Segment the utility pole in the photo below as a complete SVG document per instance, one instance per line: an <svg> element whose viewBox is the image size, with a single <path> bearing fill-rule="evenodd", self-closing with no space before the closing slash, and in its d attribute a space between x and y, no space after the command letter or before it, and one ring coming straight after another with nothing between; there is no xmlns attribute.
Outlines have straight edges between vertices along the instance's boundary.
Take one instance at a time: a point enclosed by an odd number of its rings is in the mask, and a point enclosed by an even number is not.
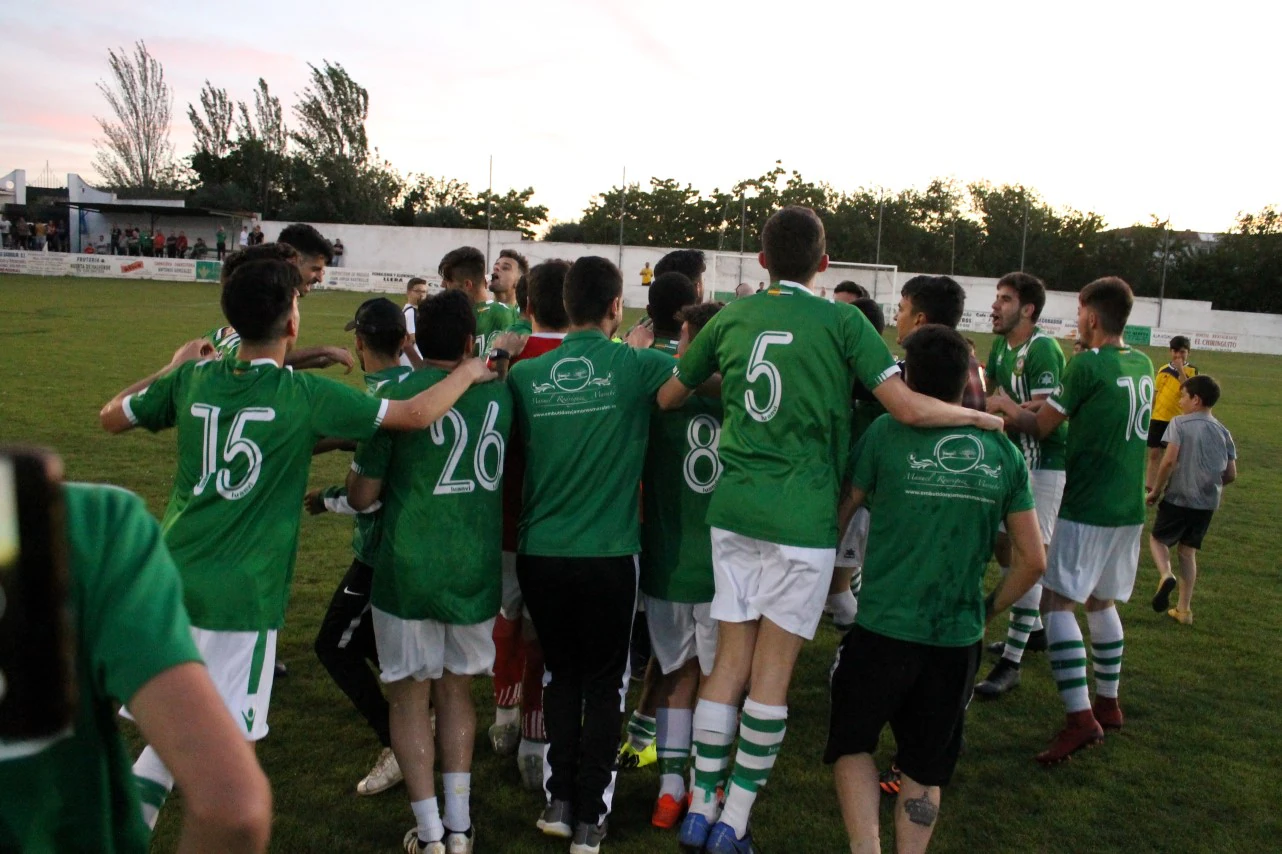
<svg viewBox="0 0 1282 854"><path fill-rule="evenodd" d="M1029 211L1029 205L1025 189L1021 187L1021 192L1024 196L1024 205L1023 228L1021 244L1021 250L1019 270L1023 273L1025 266L1025 258L1028 229Z"/></svg>
<svg viewBox="0 0 1282 854"><path fill-rule="evenodd" d="M734 283L736 288L743 281L743 257L745 249L746 227L746 196L741 189L741 214L738 280Z"/></svg>
<svg viewBox="0 0 1282 854"><path fill-rule="evenodd" d="M493 155L491 154L489 158L489 188L487 194L486 217L486 229L487 233L486 242L486 264L488 269L491 262L490 256L491 252L491 214L493 179Z"/></svg>
<svg viewBox="0 0 1282 854"><path fill-rule="evenodd" d="M1167 263L1169 252L1170 237L1169 220L1169 216L1163 227L1164 235L1162 259L1160 273L1159 296L1159 310L1157 327L1161 328L1162 324L1164 312L1164 298L1165 282Z"/></svg>
<svg viewBox="0 0 1282 854"><path fill-rule="evenodd" d="M621 272L622 271L623 259L624 226L624 220L626 205L627 186L626 179L626 165L623 169L621 198L620 205L619 239L618 260L618 264Z"/></svg>

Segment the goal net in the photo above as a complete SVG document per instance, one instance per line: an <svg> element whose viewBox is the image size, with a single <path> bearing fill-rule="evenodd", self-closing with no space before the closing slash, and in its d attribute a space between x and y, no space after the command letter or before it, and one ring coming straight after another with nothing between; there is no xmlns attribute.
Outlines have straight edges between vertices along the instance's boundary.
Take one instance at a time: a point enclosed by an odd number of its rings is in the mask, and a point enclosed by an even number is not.
<svg viewBox="0 0 1282 854"><path fill-rule="evenodd" d="M816 294L831 297L836 286L844 281L852 281L861 286L878 302L883 304L898 303L897 265L848 262L830 262L828 268L816 276L812 287ZM754 291L770 282L770 274L760 265L757 254L717 253L713 262L708 265L711 276L705 273L705 293L709 299L728 301L733 299L737 285L746 284ZM708 287L710 278L712 287Z"/></svg>

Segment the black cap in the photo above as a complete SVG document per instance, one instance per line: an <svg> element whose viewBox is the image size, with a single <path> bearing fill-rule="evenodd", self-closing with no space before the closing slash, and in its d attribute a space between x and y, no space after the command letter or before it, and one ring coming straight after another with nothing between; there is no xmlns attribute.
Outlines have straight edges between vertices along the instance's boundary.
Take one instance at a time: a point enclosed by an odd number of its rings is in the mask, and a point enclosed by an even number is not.
<svg viewBox="0 0 1282 854"><path fill-rule="evenodd" d="M368 300L361 304L357 310L354 318L343 327L348 331L357 330L363 334L373 334L394 332L403 336L406 331L404 313L393 301L383 297L376 297Z"/></svg>

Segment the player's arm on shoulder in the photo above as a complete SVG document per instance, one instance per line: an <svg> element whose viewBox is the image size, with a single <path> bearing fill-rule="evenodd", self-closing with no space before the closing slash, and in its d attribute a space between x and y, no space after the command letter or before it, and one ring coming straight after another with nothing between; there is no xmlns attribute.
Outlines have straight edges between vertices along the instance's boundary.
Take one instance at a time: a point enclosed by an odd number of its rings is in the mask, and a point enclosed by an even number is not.
<svg viewBox="0 0 1282 854"><path fill-rule="evenodd" d="M203 665L191 661L165 670L144 683L128 701L128 707L148 744L155 749L183 792L183 822L178 851L265 851L270 833L272 803L269 784L254 755L214 687Z"/></svg>
<svg viewBox="0 0 1282 854"><path fill-rule="evenodd" d="M389 400L387 409L380 426L388 430L401 431L425 429L445 415L473 384L485 382L495 379L497 375L487 367L484 359L467 358L446 377L408 400Z"/></svg>
<svg viewBox="0 0 1282 854"><path fill-rule="evenodd" d="M912 391L897 373L887 378L872 389L872 393L894 419L909 426L927 427L974 426L986 430L997 430L1002 428L1003 422L1000 417L955 405Z"/></svg>
<svg viewBox="0 0 1282 854"><path fill-rule="evenodd" d="M986 620L999 613L1003 613L1030 589L1040 578L1046 567L1046 555L1036 510L1031 508L1007 513L1005 520L1007 535L1011 544L1011 571L987 599L985 616Z"/></svg>
<svg viewBox="0 0 1282 854"><path fill-rule="evenodd" d="M717 361L716 347L720 336L720 322L725 315L718 313L697 334L678 361L672 376L660 388L655 400L661 409L672 410L680 408L701 385L712 378L720 367ZM718 388L714 396L721 396Z"/></svg>
<svg viewBox="0 0 1282 854"><path fill-rule="evenodd" d="M131 429L140 423L138 416L132 409L130 400L132 396L154 384L159 379L186 362L211 357L215 354L215 350L208 340L201 338L187 342L176 351L167 365L158 371L134 383L122 390L103 406L99 414L100 422L104 429L113 434L117 434ZM154 423L155 419L149 419L147 423Z"/></svg>
<svg viewBox="0 0 1282 854"><path fill-rule="evenodd" d="M298 370L317 369L323 369L335 364L341 364L345 366L345 373L350 373L354 364L351 354L346 348L332 346L315 346L292 350L285 358L285 365Z"/></svg>
<svg viewBox="0 0 1282 854"><path fill-rule="evenodd" d="M347 451L351 452L356 450L356 441L348 439L333 437L326 437L317 441L313 447L312 454L314 456L335 451Z"/></svg>

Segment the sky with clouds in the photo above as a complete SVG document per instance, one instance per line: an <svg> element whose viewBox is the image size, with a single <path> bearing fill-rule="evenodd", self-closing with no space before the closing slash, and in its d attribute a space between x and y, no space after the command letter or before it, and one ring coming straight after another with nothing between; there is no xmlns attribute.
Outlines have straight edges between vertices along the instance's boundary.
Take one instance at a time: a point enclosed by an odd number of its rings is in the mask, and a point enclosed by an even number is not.
<svg viewBox="0 0 1282 854"><path fill-rule="evenodd" d="M93 144L106 103L94 85L108 75L107 51L143 39L163 65L175 96L172 142L180 157L192 149L186 109L207 79L247 102L260 75L288 106L308 81L307 62L338 61L370 92L369 139L401 171L453 177L484 189L491 154L496 191L531 186L555 219L574 219L594 194L620 182L667 176L708 191L766 172L776 161L837 189L921 187L937 176L1029 185L1053 205L1100 212L1111 227L1169 217L1175 227L1209 231L1230 228L1237 213L1282 202L1282 176L1274 150L1282 125L1277 108L1276 42L1282 7L1273 3L1092 2L728 2L724 0L582 0L352 3L172 2L125 5L63 0L42 6L4 3L0 17L0 173L24 167L32 184L45 169L93 178Z"/></svg>

